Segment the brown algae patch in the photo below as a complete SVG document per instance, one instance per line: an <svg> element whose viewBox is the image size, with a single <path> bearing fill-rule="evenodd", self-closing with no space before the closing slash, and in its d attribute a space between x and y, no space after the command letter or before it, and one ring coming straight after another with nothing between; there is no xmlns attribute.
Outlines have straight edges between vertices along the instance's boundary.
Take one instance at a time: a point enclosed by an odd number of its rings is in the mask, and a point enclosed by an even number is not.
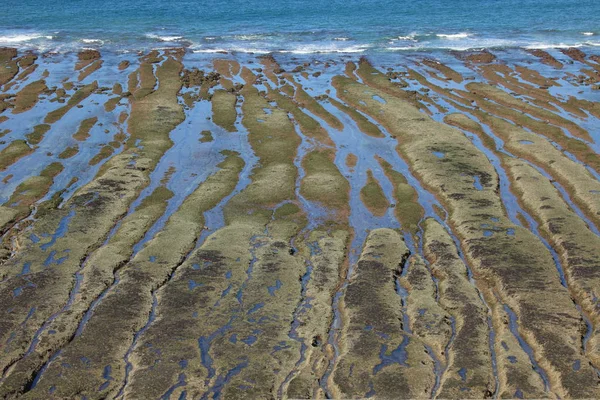
<svg viewBox="0 0 600 400"><path fill-rule="evenodd" d="M419 223L424 215L424 211L417 198L417 192L407 181L405 177L399 172L394 170L392 165L379 156L377 159L383 169L385 174L393 185L394 189L393 195L396 202L394 207L396 217L404 230L414 235L419 231Z"/></svg>
<svg viewBox="0 0 600 400"><path fill-rule="evenodd" d="M67 159L72 157L78 153L79 152L79 148L76 144L76 146L72 146L68 147L62 152L59 154L59 158L62 159Z"/></svg>
<svg viewBox="0 0 600 400"><path fill-rule="evenodd" d="M531 49L533 50L528 50L529 53L539 58L541 62L547 65L549 65L555 68L559 69L563 68L563 64L561 63L552 56L547 52L539 49Z"/></svg>
<svg viewBox="0 0 600 400"><path fill-rule="evenodd" d="M581 50L575 47L571 47L564 49L560 49L561 52L566 55L570 57L572 60L587 64L588 62L586 59L586 53Z"/></svg>
<svg viewBox="0 0 600 400"><path fill-rule="evenodd" d="M476 51L462 52L455 51L454 54L457 58L464 61L468 63L477 64L488 64L493 62L496 60L496 56L487 50L480 51Z"/></svg>
<svg viewBox="0 0 600 400"><path fill-rule="evenodd" d="M522 79L526 80L534 84L539 86L541 88L548 88L552 86L560 87L561 85L554 80L553 79L549 79L545 77L537 71L526 67L517 65L514 69L518 72Z"/></svg>
<svg viewBox="0 0 600 400"><path fill-rule="evenodd" d="M114 111L116 107L119 103L121 101L121 97L115 97L107 100L104 105L104 108L106 112L110 112Z"/></svg>
<svg viewBox="0 0 600 400"><path fill-rule="evenodd" d="M75 70L79 71L101 58L101 55L99 51L92 49L81 50L77 55L78 57L78 61L75 66Z"/></svg>
<svg viewBox="0 0 600 400"><path fill-rule="evenodd" d="M100 60L96 60L91 64L81 71L78 77L78 80L81 81L85 79L91 74L96 71L100 69L104 61Z"/></svg>
<svg viewBox="0 0 600 400"><path fill-rule="evenodd" d="M360 191L361 199L367 208L376 216L384 216L390 205L380 184L374 176L371 170L367 170L367 181Z"/></svg>
<svg viewBox="0 0 600 400"><path fill-rule="evenodd" d="M591 140L587 131L572 122L561 117L549 111L528 104L522 101L518 100L501 90L489 85L478 83L469 83L466 88L474 95L490 99L513 110L519 110L530 114L536 116L540 119L565 128L575 136L579 137L586 140Z"/></svg>
<svg viewBox="0 0 600 400"><path fill-rule="evenodd" d="M90 135L89 133L93 126L97 123L98 119L97 117L92 117L90 118L84 119L80 124L77 131L73 136L77 141L84 141L91 136Z"/></svg>
<svg viewBox="0 0 600 400"><path fill-rule="evenodd" d="M25 140L15 140L6 147L0 151L0 171L5 169L23 157L33 152L33 149L29 146Z"/></svg>
<svg viewBox="0 0 600 400"><path fill-rule="evenodd" d="M356 166L358 161L358 157L354 154L353 153L349 153L346 158L345 162L348 167L352 169L354 169Z"/></svg>
<svg viewBox="0 0 600 400"><path fill-rule="evenodd" d="M100 150L95 156L90 159L89 164L91 166L95 165L99 163L103 160L109 158L114 152L114 147L110 145L104 145Z"/></svg>
<svg viewBox="0 0 600 400"><path fill-rule="evenodd" d="M349 115L354 121L362 132L370 136L377 137L383 137L385 136L380 130L377 126L370 121L363 115L353 108L349 107L342 103L332 98L328 98L329 102L341 111Z"/></svg>
<svg viewBox="0 0 600 400"><path fill-rule="evenodd" d="M48 124L51 124L57 121L63 116L71 109L76 106L82 101L88 97L94 91L98 88L98 84L96 80L94 82L83 87L77 90L69 99L66 105L58 109L51 112L45 117L44 122Z"/></svg>
<svg viewBox="0 0 600 400"><path fill-rule="evenodd" d="M343 130L343 125L339 119L332 114L327 111L321 104L306 92L302 89L301 85L294 82L296 88L294 96L294 100L302 107L305 108L314 114L322 119L328 124L335 129L339 130Z"/></svg>
<svg viewBox="0 0 600 400"><path fill-rule="evenodd" d="M356 75L355 74L357 67L355 63L351 61L349 61L345 64L345 68L344 71L349 78L354 80L356 81L358 80Z"/></svg>
<svg viewBox="0 0 600 400"><path fill-rule="evenodd" d="M283 94L271 89L269 89L266 95L267 99L276 102L278 107L290 113L298 124L301 131L306 136L316 139L323 144L328 145L334 145L325 128L320 125L314 118L303 112L297 104L290 98Z"/></svg>
<svg viewBox="0 0 600 400"><path fill-rule="evenodd" d="M126 69L130 66L130 61L126 60L122 60L118 65L119 72L120 71L122 71Z"/></svg>
<svg viewBox="0 0 600 400"><path fill-rule="evenodd" d="M0 47L0 87L4 85L13 79L17 75L19 68L16 58L17 56L17 50L14 48Z"/></svg>
<svg viewBox="0 0 600 400"><path fill-rule="evenodd" d="M40 95L48 90L44 80L40 80L31 83L26 86L18 92L15 98L14 105L12 112L16 114L24 112L34 107L39 100Z"/></svg>
<svg viewBox="0 0 600 400"><path fill-rule="evenodd" d="M463 77L458 72L436 60L430 59L425 59L421 61L423 64L440 72L449 80L451 80L459 84L463 82Z"/></svg>
<svg viewBox="0 0 600 400"><path fill-rule="evenodd" d="M199 141L202 143L212 142L214 139L211 131L207 130L205 130L200 133L200 137Z"/></svg>
<svg viewBox="0 0 600 400"><path fill-rule="evenodd" d="M29 144L34 145L36 145L40 143L44 137L46 133L50 130L51 126L48 124L38 124L33 127L33 131L25 135L26 138Z"/></svg>
<svg viewBox="0 0 600 400"><path fill-rule="evenodd" d="M237 117L236 105L237 101L237 95L221 90L216 90L212 96L211 100L212 106L212 116L213 122L228 131L233 132L237 131L235 124Z"/></svg>
<svg viewBox="0 0 600 400"><path fill-rule="evenodd" d="M306 174L301 183L301 192L307 199L319 202L328 207L344 214L348 212L349 196L350 187L348 182L343 176L333 162L334 153L330 150L315 150L307 154L301 162Z"/></svg>
<svg viewBox="0 0 600 400"><path fill-rule="evenodd" d="M262 70L266 77L270 80L276 85L278 85L278 78L276 74L280 73L285 72L279 65L275 59L272 55L267 55L263 57L260 57L260 61L264 68Z"/></svg>

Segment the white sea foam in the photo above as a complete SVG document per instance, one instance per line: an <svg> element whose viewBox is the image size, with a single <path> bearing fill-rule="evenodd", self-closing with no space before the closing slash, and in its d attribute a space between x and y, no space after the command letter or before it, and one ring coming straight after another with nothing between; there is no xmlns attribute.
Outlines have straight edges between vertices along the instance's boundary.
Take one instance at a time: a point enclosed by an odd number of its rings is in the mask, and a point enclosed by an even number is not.
<svg viewBox="0 0 600 400"><path fill-rule="evenodd" d="M416 41L416 39L417 33L411 33L408 35L403 36L399 36L395 39L391 39L394 40L402 40L406 41L408 40L412 41Z"/></svg>
<svg viewBox="0 0 600 400"><path fill-rule="evenodd" d="M215 53L224 52L228 52L228 50L224 49L193 49L192 51L195 53Z"/></svg>
<svg viewBox="0 0 600 400"><path fill-rule="evenodd" d="M178 41L184 38L181 36L164 36L153 34L146 34L145 36L148 38L152 39L156 39L160 41L167 42Z"/></svg>
<svg viewBox="0 0 600 400"><path fill-rule="evenodd" d="M366 51L368 47L363 45L350 46L346 47L323 46L315 45L300 45L297 47L292 49L280 50L281 53L304 54L333 53L360 53Z"/></svg>
<svg viewBox="0 0 600 400"><path fill-rule="evenodd" d="M247 48L238 47L234 47L229 50L232 52L250 53L261 54L267 54L271 52L271 51L265 49Z"/></svg>
<svg viewBox="0 0 600 400"><path fill-rule="evenodd" d="M442 38L453 40L454 39L462 39L471 36L469 33L461 32L463 33L451 34L436 34L437 37Z"/></svg>
<svg viewBox="0 0 600 400"><path fill-rule="evenodd" d="M34 34L18 34L14 35L0 36L0 43L18 43L30 41L32 40L44 38L45 39L52 40L53 36L48 35Z"/></svg>
<svg viewBox="0 0 600 400"><path fill-rule="evenodd" d="M564 48L574 47L576 48L581 47L584 45L581 43L572 44L560 43L551 43L537 42L539 43L534 43L524 46L525 49L543 49Z"/></svg>
<svg viewBox="0 0 600 400"><path fill-rule="evenodd" d="M443 41L429 40L425 41L414 41L414 44L401 46L403 43L396 41L387 42L390 46L383 48L388 51L406 51L411 50L416 51L439 50L466 51L472 51L486 49L511 48L521 47L523 43L517 41L497 38L467 38L462 40L448 41L447 42Z"/></svg>
<svg viewBox="0 0 600 400"><path fill-rule="evenodd" d="M339 41L347 41L350 39L347 37L335 37L334 40Z"/></svg>
<svg viewBox="0 0 600 400"><path fill-rule="evenodd" d="M368 47L366 46L355 46L341 47L329 46L307 45L299 45L293 48L275 49L271 49L235 46L229 47L213 48L193 47L190 49L195 53L211 53L228 52L251 53L259 54L278 53L300 54L339 53L358 53L366 51Z"/></svg>
<svg viewBox="0 0 600 400"><path fill-rule="evenodd" d="M469 39L464 41L456 42L452 42L452 44L442 47L445 49L459 51L475 50L490 49L509 48L520 47L522 43L517 41L501 39L490 38L488 39Z"/></svg>
<svg viewBox="0 0 600 400"><path fill-rule="evenodd" d="M238 40L249 41L262 40L266 39L270 35L256 34L245 34L241 35L237 35L233 36L233 38Z"/></svg>
<svg viewBox="0 0 600 400"><path fill-rule="evenodd" d="M404 51L415 50L419 50L422 48L418 47L404 46L406 47L386 47L385 49L389 51Z"/></svg>
<svg viewBox="0 0 600 400"><path fill-rule="evenodd" d="M583 35L588 36L593 36L594 34L594 32L582 32Z"/></svg>
<svg viewBox="0 0 600 400"><path fill-rule="evenodd" d="M88 39L84 38L80 40L83 41L81 42L88 44L103 44L104 42L103 40L97 39Z"/></svg>
<svg viewBox="0 0 600 400"><path fill-rule="evenodd" d="M192 52L197 53L221 53L225 52L227 53L234 52L243 53L266 54L270 53L271 51L264 49L245 48L239 47L233 47L231 48L215 48L217 49L211 48L196 48L192 49Z"/></svg>

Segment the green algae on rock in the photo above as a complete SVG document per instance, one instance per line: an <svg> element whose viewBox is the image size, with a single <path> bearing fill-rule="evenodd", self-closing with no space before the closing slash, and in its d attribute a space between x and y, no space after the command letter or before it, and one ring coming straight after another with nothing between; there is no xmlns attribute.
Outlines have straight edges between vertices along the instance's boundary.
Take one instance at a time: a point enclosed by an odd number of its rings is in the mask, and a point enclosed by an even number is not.
<svg viewBox="0 0 600 400"><path fill-rule="evenodd" d="M600 105L591 94L596 58L570 51L575 60L556 69L538 65L530 56L469 52L463 60L441 54L362 58L290 55L202 54L173 48L136 54L84 51L77 54L37 54L0 49L0 140L0 266L0 339L2 343L0 397L11 398L366 398L546 398L598 398L596 371L600 363L597 308L598 220L597 144L593 141Z"/></svg>

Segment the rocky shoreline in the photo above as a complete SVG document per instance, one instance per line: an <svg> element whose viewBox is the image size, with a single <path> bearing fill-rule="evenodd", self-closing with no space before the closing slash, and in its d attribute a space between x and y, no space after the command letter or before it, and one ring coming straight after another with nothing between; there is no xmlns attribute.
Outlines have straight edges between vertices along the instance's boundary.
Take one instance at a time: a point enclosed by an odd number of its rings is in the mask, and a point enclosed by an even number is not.
<svg viewBox="0 0 600 400"><path fill-rule="evenodd" d="M487 398L600 398L600 57L577 49L521 51L517 54L489 51L370 58L317 56L197 55L179 48L135 54L103 54L94 50L63 54L40 54L0 48L0 336L0 395L4 398Z"/></svg>

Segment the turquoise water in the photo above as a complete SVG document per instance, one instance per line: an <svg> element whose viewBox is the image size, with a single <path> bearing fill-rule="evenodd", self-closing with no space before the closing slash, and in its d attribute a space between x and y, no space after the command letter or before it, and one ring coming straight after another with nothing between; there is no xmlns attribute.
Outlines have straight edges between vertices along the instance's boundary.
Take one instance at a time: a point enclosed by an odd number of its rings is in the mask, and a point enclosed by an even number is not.
<svg viewBox="0 0 600 400"><path fill-rule="evenodd" d="M107 48L117 50L136 50L161 47L184 46L198 52L234 51L264 53L268 52L313 53L363 53L447 49L462 50L484 48L544 48L574 46L600 46L600 0L436 0L406 1L374 0L370 1L348 0L311 1L303 0L260 1L252 0L209 1L105 0L60 1L56 0L5 0L0 20L0 45L46 50L65 51L86 47Z"/></svg>

